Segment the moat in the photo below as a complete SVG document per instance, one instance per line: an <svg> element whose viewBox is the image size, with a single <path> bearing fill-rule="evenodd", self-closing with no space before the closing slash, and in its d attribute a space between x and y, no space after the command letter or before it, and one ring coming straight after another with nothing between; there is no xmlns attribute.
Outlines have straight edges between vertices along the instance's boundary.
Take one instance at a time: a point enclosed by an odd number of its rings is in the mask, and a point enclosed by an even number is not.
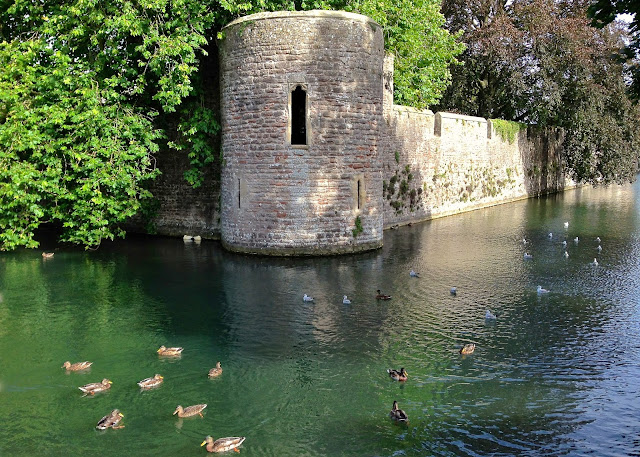
<svg viewBox="0 0 640 457"><path fill-rule="evenodd" d="M583 188L544 198L521 201L386 231L382 249L362 254L320 258L268 258L227 253L218 242L186 243L179 239L134 238L104 245L94 252L59 248L52 259L42 259L40 250L0 254L0 455L120 455L151 456L204 455L203 437L247 436L239 452L245 456L445 456L632 455L640 452L639 391L640 385L640 184L599 189ZM96 431L97 420L116 407L122 411L124 429ZM172 415L177 405L208 404L203 417L180 419ZM107 378L113 381L110 391L83 397L78 386ZM388 414L395 399L410 418L407 425L392 424ZM61 366L66 360L94 362L89 371L68 374ZM164 376L163 385L143 392L135 383L157 373ZM160 358L156 352L160 345L185 347L181 358ZM386 369L405 367L410 377L404 384L389 379ZM206 373L220 360L224 374L211 380ZM474 354L461 357L459 349L468 342L477 344ZM376 301L376 288L393 297L388 301ZM494 322L483 319L488 308L498 316ZM537 284L550 290L549 294L536 294ZM302 302L304 293L314 296L314 303ZM342 304L343 294L351 298L351 305ZM413 268L421 278L408 276Z"/></svg>

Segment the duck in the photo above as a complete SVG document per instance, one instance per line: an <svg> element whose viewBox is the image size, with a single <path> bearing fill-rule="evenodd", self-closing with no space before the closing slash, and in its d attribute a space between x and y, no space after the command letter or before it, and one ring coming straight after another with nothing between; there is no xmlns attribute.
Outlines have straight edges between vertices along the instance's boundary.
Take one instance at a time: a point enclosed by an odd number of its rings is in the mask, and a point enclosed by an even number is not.
<svg viewBox="0 0 640 457"><path fill-rule="evenodd" d="M54 253L52 252L42 252L42 257L45 259L49 259L53 257L54 255Z"/></svg>
<svg viewBox="0 0 640 457"><path fill-rule="evenodd" d="M104 416L97 424L96 428L100 430L105 430L108 428L117 429L124 428L124 425L118 425L124 416L118 409L114 409L110 414Z"/></svg>
<svg viewBox="0 0 640 457"><path fill-rule="evenodd" d="M216 377L221 375L222 373L221 363L218 360L215 367L209 370L208 376L211 378Z"/></svg>
<svg viewBox="0 0 640 457"><path fill-rule="evenodd" d="M90 383L83 386L79 387L80 390L86 394L94 395L95 393L104 391L110 389L112 383L109 379L105 378L101 382L97 383Z"/></svg>
<svg viewBox="0 0 640 457"><path fill-rule="evenodd" d="M455 287L451 287L450 290L450 294L455 296L456 294L457 296L457 288Z"/></svg>
<svg viewBox="0 0 640 457"><path fill-rule="evenodd" d="M387 300L391 299L391 297L390 295L382 294L380 289L378 289L377 292L376 299L381 300Z"/></svg>
<svg viewBox="0 0 640 457"><path fill-rule="evenodd" d="M147 389L154 388L160 385L163 381L163 376L159 375L161 374L156 374L152 377L148 378L142 380L137 383L142 389Z"/></svg>
<svg viewBox="0 0 640 457"><path fill-rule="evenodd" d="M491 320L495 320L496 319L496 315L491 312L490 310L486 310L485 317L485 319Z"/></svg>
<svg viewBox="0 0 640 457"><path fill-rule="evenodd" d="M181 347L170 347L168 348L164 346L161 346L157 351L158 354L162 356L177 356L182 354L183 348Z"/></svg>
<svg viewBox="0 0 640 457"><path fill-rule="evenodd" d="M92 364L92 362L86 361L74 363L72 365L69 361L65 361L62 367L62 368L66 368L67 371L79 371L89 369Z"/></svg>
<svg viewBox="0 0 640 457"><path fill-rule="evenodd" d="M598 266L598 262L596 258L594 258L592 263L590 263L594 266Z"/></svg>
<svg viewBox="0 0 640 457"><path fill-rule="evenodd" d="M345 294L343 297L343 304L351 304L351 302L347 297Z"/></svg>
<svg viewBox="0 0 640 457"><path fill-rule="evenodd" d="M178 405L173 413L173 416L177 414L180 418L193 416L198 415L203 418L202 412L207 406L207 404L196 404L198 405L189 406L184 408L180 405Z"/></svg>
<svg viewBox="0 0 640 457"><path fill-rule="evenodd" d="M401 370L389 369L387 371L391 379L402 382L407 381L408 377L408 374L404 368L399 369Z"/></svg>
<svg viewBox="0 0 640 457"><path fill-rule="evenodd" d="M525 260L530 259L534 258L533 257L532 255L527 252L525 252L523 257L524 257Z"/></svg>
<svg viewBox="0 0 640 457"><path fill-rule="evenodd" d="M464 355L468 355L473 353L475 349L476 345L473 343L468 343L470 344L466 344L459 350L460 354Z"/></svg>
<svg viewBox="0 0 640 457"><path fill-rule="evenodd" d="M214 439L210 436L206 436L204 441L201 443L201 447L206 445L206 450L209 452L224 452L229 450L233 450L239 452L236 448L238 447L245 441L246 437L230 437L220 438L214 441Z"/></svg>
<svg viewBox="0 0 640 457"><path fill-rule="evenodd" d="M548 293L550 291L544 288L540 285L538 285L537 288L537 293L540 294Z"/></svg>
<svg viewBox="0 0 640 457"><path fill-rule="evenodd" d="M420 278L419 273L418 273L413 270L411 270L409 274L412 277L416 277Z"/></svg>
<svg viewBox="0 0 640 457"><path fill-rule="evenodd" d="M390 418L396 421L401 422L406 422L408 421L408 417L406 413L402 410L398 408L398 402L394 400L393 404L392 409L389 414Z"/></svg>
<svg viewBox="0 0 640 457"><path fill-rule="evenodd" d="M307 302L311 302L315 300L314 299L306 294L304 294L303 297L303 301Z"/></svg>

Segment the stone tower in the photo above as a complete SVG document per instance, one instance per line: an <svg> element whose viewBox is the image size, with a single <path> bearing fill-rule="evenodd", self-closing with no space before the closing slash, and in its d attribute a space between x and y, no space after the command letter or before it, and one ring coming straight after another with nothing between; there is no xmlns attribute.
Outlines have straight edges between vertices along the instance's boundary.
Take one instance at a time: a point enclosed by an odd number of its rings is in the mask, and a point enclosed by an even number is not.
<svg viewBox="0 0 640 457"><path fill-rule="evenodd" d="M382 28L368 17L350 13L330 11L260 13L241 18L225 26L220 44L222 146L223 150L221 236L223 245L232 251L276 255L308 255L356 252L379 248L383 240L382 153L381 136L383 119L383 64L384 56Z"/></svg>

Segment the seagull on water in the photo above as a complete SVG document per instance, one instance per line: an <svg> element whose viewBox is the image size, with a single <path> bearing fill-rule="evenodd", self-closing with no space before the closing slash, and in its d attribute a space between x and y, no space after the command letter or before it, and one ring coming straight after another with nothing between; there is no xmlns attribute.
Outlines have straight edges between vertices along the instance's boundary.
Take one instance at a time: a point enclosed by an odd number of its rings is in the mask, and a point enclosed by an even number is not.
<svg viewBox="0 0 640 457"><path fill-rule="evenodd" d="M540 294L547 293L550 291L546 289L545 289L540 285L538 285L537 288L537 293Z"/></svg>
<svg viewBox="0 0 640 457"><path fill-rule="evenodd" d="M599 244L601 241L601 240L599 236L597 238L596 236L595 242L596 240Z"/></svg>
<svg viewBox="0 0 640 457"><path fill-rule="evenodd" d="M485 319L491 320L495 320L496 319L496 315L491 312L490 310L486 310L485 317Z"/></svg>
<svg viewBox="0 0 640 457"><path fill-rule="evenodd" d="M564 228L568 228L569 226L569 222L564 222Z"/></svg>
<svg viewBox="0 0 640 457"><path fill-rule="evenodd" d="M314 299L306 294L304 294L303 299L303 301L308 302L312 302Z"/></svg>
<svg viewBox="0 0 640 457"><path fill-rule="evenodd" d="M576 245L579 241L579 237L576 236L574 239L574 243L576 243Z"/></svg>
<svg viewBox="0 0 640 457"><path fill-rule="evenodd" d="M567 242L565 239L562 243L562 246L565 247L567 246Z"/></svg>
<svg viewBox="0 0 640 457"><path fill-rule="evenodd" d="M568 258L569 256L568 252L565 250L563 255L564 255L565 258Z"/></svg>
<svg viewBox="0 0 640 457"><path fill-rule="evenodd" d="M418 273L413 270L411 270L409 274L410 274L411 277L420 277Z"/></svg>
<svg viewBox="0 0 640 457"><path fill-rule="evenodd" d="M591 264L594 266L598 266L598 262L596 258L594 258L593 262Z"/></svg>
<svg viewBox="0 0 640 457"><path fill-rule="evenodd" d="M530 259L534 258L533 257L532 255L526 252L524 254L524 258L525 260Z"/></svg>
<svg viewBox="0 0 640 457"><path fill-rule="evenodd" d="M457 293L457 289L456 287L452 287L450 290L450 294L455 296Z"/></svg>
<svg viewBox="0 0 640 457"><path fill-rule="evenodd" d="M598 251L599 252L603 251L602 250L601 244L600 246L599 244L597 248L596 248Z"/></svg>
<svg viewBox="0 0 640 457"><path fill-rule="evenodd" d="M552 232L549 232L548 237L550 239L552 239L553 235Z"/></svg>
<svg viewBox="0 0 640 457"><path fill-rule="evenodd" d="M345 294L343 297L343 304L351 304L351 302L347 297Z"/></svg>

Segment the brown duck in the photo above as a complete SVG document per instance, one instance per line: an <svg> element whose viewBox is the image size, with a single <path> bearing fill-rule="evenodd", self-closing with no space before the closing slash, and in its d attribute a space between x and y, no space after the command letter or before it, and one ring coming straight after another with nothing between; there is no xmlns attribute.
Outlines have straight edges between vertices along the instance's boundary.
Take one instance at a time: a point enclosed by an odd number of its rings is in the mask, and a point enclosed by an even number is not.
<svg viewBox="0 0 640 457"><path fill-rule="evenodd" d="M199 415L203 418L202 412L207 406L207 404L196 404L198 405L189 406L184 408L179 404L173 414L173 415L177 415L182 418L184 417L188 417L192 416Z"/></svg>
<svg viewBox="0 0 640 457"><path fill-rule="evenodd" d="M63 364L62 368L66 368L67 371L79 371L87 369L92 365L92 362L84 361L71 364L68 360Z"/></svg>
<svg viewBox="0 0 640 457"><path fill-rule="evenodd" d="M230 450L234 450L235 452L239 452L237 448L243 443L246 438L244 437L230 437L220 438L214 441L214 440L211 436L207 436L200 446L204 446L206 443L206 450L209 452L224 452Z"/></svg>
<svg viewBox="0 0 640 457"><path fill-rule="evenodd" d="M216 366L214 368L210 369L208 375L210 378L220 376L222 373L221 363L218 361L216 364Z"/></svg>

